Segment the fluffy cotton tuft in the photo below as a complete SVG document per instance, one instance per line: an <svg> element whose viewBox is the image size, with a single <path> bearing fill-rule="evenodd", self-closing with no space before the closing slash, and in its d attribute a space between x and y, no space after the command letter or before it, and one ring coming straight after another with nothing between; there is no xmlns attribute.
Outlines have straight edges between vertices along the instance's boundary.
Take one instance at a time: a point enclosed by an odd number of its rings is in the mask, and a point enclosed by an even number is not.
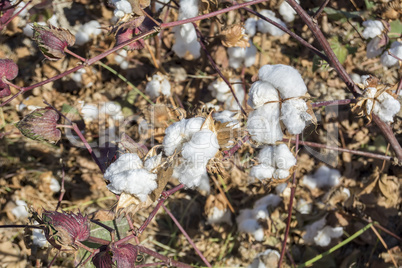
<svg viewBox="0 0 402 268"><path fill-rule="evenodd" d="M367 44L367 48L366 53L367 58L373 58L378 56L381 55L381 54L383 50L380 46L381 38L379 37L375 37Z"/></svg>
<svg viewBox="0 0 402 268"><path fill-rule="evenodd" d="M258 19L257 26L258 30L262 33L268 33L274 36L281 36L286 32L284 32L275 26L268 22L260 19L259 21ZM278 18L276 18L275 14L273 11L269 10L264 10L260 11L260 14L264 16L281 25L286 28L286 24Z"/></svg>
<svg viewBox="0 0 402 268"><path fill-rule="evenodd" d="M310 214L312 210L312 204L307 202L305 199L301 198L300 198L297 203L296 208L301 214Z"/></svg>
<svg viewBox="0 0 402 268"><path fill-rule="evenodd" d="M44 248L48 243L45 235L42 229L38 229L34 228L33 230L32 228L32 240L33 244L40 248Z"/></svg>
<svg viewBox="0 0 402 268"><path fill-rule="evenodd" d="M401 107L399 101L386 92L382 93L374 99L377 92L377 89L373 87L366 88L366 91L364 97L368 98L366 105L367 114L375 113L374 114L378 115L381 120L387 123L393 123L393 118L399 111Z"/></svg>
<svg viewBox="0 0 402 268"><path fill-rule="evenodd" d="M289 99L282 104L281 111L281 119L284 124L291 135L299 134L303 131L306 126L306 123L312 119L311 115L307 111L308 107L305 101L301 99Z"/></svg>
<svg viewBox="0 0 402 268"><path fill-rule="evenodd" d="M388 51L386 51L382 54L381 58L381 62L384 66L389 67L391 67L399 64L399 60L389 54ZM401 59L402 57L402 43L397 41L394 41L391 45L389 52Z"/></svg>
<svg viewBox="0 0 402 268"><path fill-rule="evenodd" d="M322 229L323 230L318 231L317 235L314 237L314 241L318 246L325 247L329 245L330 243L332 238L338 238L342 236L343 234L343 228L341 227L335 227L335 228L328 226L327 226Z"/></svg>
<svg viewBox="0 0 402 268"><path fill-rule="evenodd" d="M250 46L246 48L236 47L232 47L228 48L227 52L229 56L229 66L236 69L240 67L244 64L245 67L249 67L253 65L254 65L256 59L257 49L251 41L249 41Z"/></svg>
<svg viewBox="0 0 402 268"><path fill-rule="evenodd" d="M230 225L232 225L231 216L231 214L229 210L227 209L222 210L216 207L212 207L212 212L208 217L207 223L209 224L213 224L226 223Z"/></svg>
<svg viewBox="0 0 402 268"><path fill-rule="evenodd" d="M362 23L365 28L362 34L363 38L367 39L376 37L381 35L383 30L384 30L384 27L381 21L375 20L368 20Z"/></svg>
<svg viewBox="0 0 402 268"><path fill-rule="evenodd" d="M160 96L161 94L167 97L171 96L171 86L168 79L163 75L161 74L155 74L152 76L152 80L147 83L146 88L146 92L151 98L155 98Z"/></svg>
<svg viewBox="0 0 402 268"><path fill-rule="evenodd" d="M265 103L270 102L279 102L279 97L278 92L270 83L261 81L255 81L257 82L253 83L250 89L249 94L248 104L254 109L256 109L264 105Z"/></svg>
<svg viewBox="0 0 402 268"><path fill-rule="evenodd" d="M185 160L202 165L206 165L209 159L213 158L218 151L219 150L219 146L217 137L215 133L207 129L203 129L193 134L191 140L183 145L182 155Z"/></svg>
<svg viewBox="0 0 402 268"><path fill-rule="evenodd" d="M279 10L278 10L280 15L281 15L285 22L289 22L287 23L294 21L295 17L296 13L297 14L295 10L285 1L284 0L280 6L279 5ZM298 0L295 2L299 3L299 1Z"/></svg>
<svg viewBox="0 0 402 268"><path fill-rule="evenodd" d="M228 85L221 79L217 79L208 86L208 88L211 92L212 96L216 98L219 102L224 102L227 109L232 110L240 110L240 108L237 103L232 94ZM235 94L241 104L243 103L245 95L241 82L239 79L230 79L229 81L231 84Z"/></svg>
<svg viewBox="0 0 402 268"><path fill-rule="evenodd" d="M117 18L121 18L125 16L127 14L131 14L132 12L132 7L130 3L128 1L124 0L119 0L121 1L113 1L116 8L115 8L114 12L114 16Z"/></svg>
<svg viewBox="0 0 402 268"><path fill-rule="evenodd" d="M82 107L81 111L82 117L83 115L84 120L88 121L92 121L98 118L99 116L99 111L97 106L93 104L86 104Z"/></svg>
<svg viewBox="0 0 402 268"><path fill-rule="evenodd" d="M75 44L80 46L90 41L93 36L98 36L101 32L101 26L98 21L94 20L92 20L80 26L79 31L76 33L75 37L76 39Z"/></svg>
<svg viewBox="0 0 402 268"><path fill-rule="evenodd" d="M110 182L107 187L110 191L116 194L120 194L124 192L135 196L143 202L147 200L148 195L157 188L156 178L157 180L157 174L152 173L147 170L143 168L143 163L137 154L133 153L129 153L121 156L113 163L109 166L104 174L104 178Z"/></svg>
<svg viewBox="0 0 402 268"><path fill-rule="evenodd" d="M240 122L236 118L237 113L227 110L225 110L221 112L215 112L213 115L214 120L218 121L222 123L229 123L225 126L230 127L233 129L240 128Z"/></svg>
<svg viewBox="0 0 402 268"><path fill-rule="evenodd" d="M21 219L26 218L30 215L29 214L27 207L28 207L26 202L22 200L17 200L15 201L16 205L16 208L15 206L12 210L11 208L11 212L16 218Z"/></svg>
<svg viewBox="0 0 402 268"><path fill-rule="evenodd" d="M253 37L256 33L257 29L257 20L253 18L249 18L245 21L244 26L245 32L248 36L249 38Z"/></svg>
<svg viewBox="0 0 402 268"><path fill-rule="evenodd" d="M275 250L268 249L263 252L257 254L253 261L248 267L249 268L268 268L273 267L273 265L278 263L279 261L280 256L279 252Z"/></svg>
<svg viewBox="0 0 402 268"><path fill-rule="evenodd" d="M307 186L312 189L318 188L333 187L339 184L341 175L339 171L335 169L330 169L329 167L323 165L323 166L319 167L316 172L312 175L308 175L304 176L302 180L303 184Z"/></svg>

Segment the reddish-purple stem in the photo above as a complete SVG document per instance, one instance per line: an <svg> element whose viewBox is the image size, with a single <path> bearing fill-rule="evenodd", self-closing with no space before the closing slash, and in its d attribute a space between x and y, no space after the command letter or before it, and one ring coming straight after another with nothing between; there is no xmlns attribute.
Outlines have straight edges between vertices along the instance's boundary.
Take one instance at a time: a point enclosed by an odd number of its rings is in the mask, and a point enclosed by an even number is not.
<svg viewBox="0 0 402 268"><path fill-rule="evenodd" d="M293 204L296 188L296 170L294 170L292 183L291 188L291 192L289 204L288 209L288 216L284 238L281 251L280 258L278 264L278 268L280 268L286 251L286 245L289 232L290 228L291 219ZM295 149L296 153L296 157L297 159L297 154L299 147L299 135L296 135L296 147Z"/></svg>
<svg viewBox="0 0 402 268"><path fill-rule="evenodd" d="M179 262L160 254L145 247L141 246L138 245L137 248L139 251L145 253L163 261L164 262L170 267L172 266L182 268L191 268L192 266Z"/></svg>
<svg viewBox="0 0 402 268"><path fill-rule="evenodd" d="M64 186L65 178L65 174L64 165L62 161L61 159L62 171L62 176L61 187L59 199L55 210L56 212L61 205L61 203L63 199L65 192L66 192Z"/></svg>
<svg viewBox="0 0 402 268"><path fill-rule="evenodd" d="M8 26L6 25L10 22L24 10L32 1L33 0L29 0L25 5L24 7L23 7L10 18L1 26L2 28L6 26ZM13 6L15 6L18 5L21 1L17 4Z"/></svg>
<svg viewBox="0 0 402 268"><path fill-rule="evenodd" d="M166 207L163 203L162 206L163 208L173 221L186 238L203 261L207 266L208 267L212 267L210 263L208 261L203 255L192 240L184 229L179 222L174 216Z"/></svg>

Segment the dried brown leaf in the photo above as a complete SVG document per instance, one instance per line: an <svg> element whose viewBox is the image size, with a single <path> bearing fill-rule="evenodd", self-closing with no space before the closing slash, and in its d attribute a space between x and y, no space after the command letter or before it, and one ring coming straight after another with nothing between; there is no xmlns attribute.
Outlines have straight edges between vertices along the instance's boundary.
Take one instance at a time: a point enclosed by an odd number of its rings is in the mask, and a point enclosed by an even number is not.
<svg viewBox="0 0 402 268"><path fill-rule="evenodd" d="M167 168L161 167L159 169L157 179L157 187L150 195L151 200L155 201L158 200L158 199L160 195L163 191L167 183L171 177L173 173L173 167L171 166Z"/></svg>
<svg viewBox="0 0 402 268"><path fill-rule="evenodd" d="M238 24L236 24L230 26L226 29L222 31L220 36L222 44L226 47L238 47L245 48L250 46L248 37L245 33L245 31L244 27Z"/></svg>
<svg viewBox="0 0 402 268"><path fill-rule="evenodd" d="M154 201L148 196L146 201L145 202L141 202L138 198L132 195L123 192L120 196L120 197L115 210L119 215L124 213L133 215L137 213L139 210L147 208L151 205L152 205Z"/></svg>

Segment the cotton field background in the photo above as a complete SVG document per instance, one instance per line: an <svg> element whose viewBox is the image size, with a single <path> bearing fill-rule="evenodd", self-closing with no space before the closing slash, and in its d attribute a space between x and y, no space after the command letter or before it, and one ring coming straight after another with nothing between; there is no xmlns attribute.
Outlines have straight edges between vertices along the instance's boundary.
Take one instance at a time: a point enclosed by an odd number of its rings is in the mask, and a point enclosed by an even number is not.
<svg viewBox="0 0 402 268"><path fill-rule="evenodd" d="M402 267L401 185L402 171L401 127L402 73L402 5L401 1L300 1L294 0L283 1L145 0L29 0L0 0L0 227L0 267L319 267Z"/></svg>

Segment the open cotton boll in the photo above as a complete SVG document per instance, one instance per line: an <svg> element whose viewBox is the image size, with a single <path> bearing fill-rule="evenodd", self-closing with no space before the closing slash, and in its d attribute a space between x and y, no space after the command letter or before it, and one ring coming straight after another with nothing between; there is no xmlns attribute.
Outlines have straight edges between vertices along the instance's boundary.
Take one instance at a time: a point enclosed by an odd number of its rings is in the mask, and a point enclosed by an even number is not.
<svg viewBox="0 0 402 268"><path fill-rule="evenodd" d="M26 202L22 200L17 200L15 201L16 205L16 208L15 206L12 210L11 208L11 213L17 218L19 219L26 218L30 215L29 214L27 207L28 207Z"/></svg>
<svg viewBox="0 0 402 268"><path fill-rule="evenodd" d="M162 153L161 153L157 155L152 157L147 158L144 162L144 168L150 172L152 172L152 170L156 168L161 164L162 158Z"/></svg>
<svg viewBox="0 0 402 268"><path fill-rule="evenodd" d="M94 20L92 20L80 26L79 30L76 34L75 37L76 39L75 44L80 46L86 43L91 40L91 36L96 36L100 34L101 32L101 26L98 21Z"/></svg>
<svg viewBox="0 0 402 268"><path fill-rule="evenodd" d="M182 120L174 123L168 127L165 131L165 136L162 144L163 146L164 151L167 156L172 156L176 149L181 149L181 146L185 137L184 133L186 126L186 120L184 119Z"/></svg>
<svg viewBox="0 0 402 268"><path fill-rule="evenodd" d="M283 169L288 170L295 165L296 165L297 160L289 149L286 144L281 144L275 147L275 149L274 157L275 161L275 166L279 169Z"/></svg>
<svg viewBox="0 0 402 268"><path fill-rule="evenodd" d="M212 207L212 212L208 217L207 223L209 224L213 224L226 223L230 225L232 225L231 216L231 214L229 210L227 209L222 210L216 207Z"/></svg>
<svg viewBox="0 0 402 268"><path fill-rule="evenodd" d="M306 226L306 232L303 236L303 240L304 239L306 243L312 243L314 242L314 238L317 234L319 230L323 229L326 223L326 221L325 217L311 224Z"/></svg>
<svg viewBox="0 0 402 268"><path fill-rule="evenodd" d="M295 17L296 13L297 14L295 10L285 1L283 1L281 5L279 7L279 13L282 17L284 21L289 23L290 22L294 21ZM295 1L298 3L299 3L299 1Z"/></svg>
<svg viewBox="0 0 402 268"><path fill-rule="evenodd" d="M263 180L265 179L272 178L275 171L275 169L274 167L263 164L261 164L251 168L250 172L250 176L251 178L255 178L259 180Z"/></svg>
<svg viewBox="0 0 402 268"><path fill-rule="evenodd" d="M198 8L198 0L181 0L180 3L179 16L179 20L196 17L197 16L199 11Z"/></svg>
<svg viewBox="0 0 402 268"><path fill-rule="evenodd" d="M143 164L142 161L136 153L129 153L121 155L115 162L114 162L108 167L104 174L104 179L108 180L115 174L119 173L120 172L126 171L143 168Z"/></svg>
<svg viewBox="0 0 402 268"><path fill-rule="evenodd" d="M380 42L381 42L381 38L379 37L375 37L367 44L367 48L366 53L367 58L373 58L378 56L382 54L383 48L379 46Z"/></svg>
<svg viewBox="0 0 402 268"><path fill-rule="evenodd" d="M273 178L276 179L284 179L288 177L289 177L290 173L290 171L285 169L276 169L274 173L273 174Z"/></svg>
<svg viewBox="0 0 402 268"><path fill-rule="evenodd" d="M185 122L186 123L185 125L184 134L186 139L189 140L190 140L193 134L199 131L200 131L201 127L205 120L205 118L201 117L193 117L195 118L186 119Z"/></svg>
<svg viewBox="0 0 402 268"><path fill-rule="evenodd" d="M279 102L279 97L278 92L270 83L261 81L257 81L252 84L252 85L249 92L248 106L249 105L254 109L256 109L268 102Z"/></svg>
<svg viewBox="0 0 402 268"><path fill-rule="evenodd" d="M257 49L251 41L249 41L250 46L246 48L236 47L231 47L227 49L227 52L229 56L229 66L236 69L239 68L243 63L245 67L249 67L253 65L254 65L256 58L257 53Z"/></svg>
<svg viewBox="0 0 402 268"><path fill-rule="evenodd" d="M233 129L240 128L240 124L239 120L235 119L235 115L238 113L227 110L225 110L221 112L215 112L213 115L213 119L222 123L230 123L226 125L231 128Z"/></svg>
<svg viewBox="0 0 402 268"><path fill-rule="evenodd" d="M319 246L324 247L329 245L331 241L331 238L338 238L342 236L343 234L343 228L341 227L336 227L334 228L329 226L325 226L322 230L318 231L316 236L314 238L314 242Z"/></svg>
<svg viewBox="0 0 402 268"><path fill-rule="evenodd" d="M386 51L382 54L381 58L381 62L384 66L389 67L391 67L399 64L399 60L389 54L388 51ZM389 52L399 58L402 58L402 43L397 41L394 41L391 45Z"/></svg>
<svg viewBox="0 0 402 268"><path fill-rule="evenodd" d="M38 247L41 248L45 247L47 244L48 243L45 235L42 229L38 229L34 228L32 230L32 243Z"/></svg>
<svg viewBox="0 0 402 268"><path fill-rule="evenodd" d="M301 214L310 214L312 210L312 204L307 202L305 199L301 198L300 198L297 203L296 208Z"/></svg>
<svg viewBox="0 0 402 268"><path fill-rule="evenodd" d="M167 78L164 76L160 74L155 74L152 76L152 80L148 82L145 89L147 94L151 96L151 98L155 98L161 95L161 94L167 97L171 96L171 86Z"/></svg>
<svg viewBox="0 0 402 268"><path fill-rule="evenodd" d="M281 112L281 119L286 127L290 134L294 135L299 134L303 131L306 126L306 123L312 119L311 115L307 111L308 107L305 101L301 99L290 99L282 103Z"/></svg>
<svg viewBox="0 0 402 268"><path fill-rule="evenodd" d="M277 141L282 140L283 135L280 124L279 117L279 103L270 103L266 104L250 113L247 123L247 129L250 134L252 139L257 142L262 143L269 144L273 144Z"/></svg>
<svg viewBox="0 0 402 268"><path fill-rule="evenodd" d="M60 191L61 187L59 182L55 178L51 178L50 182L50 186L49 187L52 192L56 192L55 193Z"/></svg>
<svg viewBox="0 0 402 268"><path fill-rule="evenodd" d="M362 33L363 38L367 39L376 37L377 36L381 35L383 30L384 30L384 27L381 21L375 20L368 20L363 22L363 26L365 27L364 31Z"/></svg>
<svg viewBox="0 0 402 268"><path fill-rule="evenodd" d="M197 187L199 190L204 191L208 194L210 193L210 188L209 177L207 172L206 172L201 175L201 176L199 184Z"/></svg>
<svg viewBox="0 0 402 268"><path fill-rule="evenodd" d="M269 249L265 251L260 253L255 257L253 261L248 267L249 268L265 268L276 267L278 262L279 262L280 256L279 251Z"/></svg>
<svg viewBox="0 0 402 268"><path fill-rule="evenodd" d="M275 187L275 191L277 195L278 195L282 194L287 187L287 183L286 182L284 183L279 184Z"/></svg>
<svg viewBox="0 0 402 268"><path fill-rule="evenodd" d="M302 180L303 184L307 186L312 189L315 189L316 187L320 188L329 187L333 187L339 184L341 175L339 171L335 169L331 169L324 165L318 168L314 175L308 175L304 176Z"/></svg>
<svg viewBox="0 0 402 268"><path fill-rule="evenodd" d="M262 241L264 237L264 234L263 229L255 219L253 219L249 218L251 219L246 219L240 222L238 222L238 230L241 232L252 234L257 241Z"/></svg>
<svg viewBox="0 0 402 268"><path fill-rule="evenodd" d="M256 33L257 29L257 20L253 18L249 18L245 21L244 26L245 32L248 36L249 38L253 37Z"/></svg>
<svg viewBox="0 0 402 268"><path fill-rule="evenodd" d="M172 48L178 57L182 58L186 56L187 52L192 55L194 59L199 58L201 54L200 51L201 47L198 41L197 42L197 37L196 32L194 26L190 23L174 27L173 30L175 38L175 43Z"/></svg>
<svg viewBox="0 0 402 268"><path fill-rule="evenodd" d="M400 110L400 105L399 101L386 92L382 92L377 98L377 100L374 105L373 112L374 114L378 115L381 120L387 123L391 123L393 122L393 118Z"/></svg>
<svg viewBox="0 0 402 268"><path fill-rule="evenodd" d="M213 158L218 151L219 150L219 146L217 137L215 133L207 129L203 129L193 134L191 140L184 144L183 148L182 153L183 158L193 163L198 163L201 165L206 165L209 159Z"/></svg>
<svg viewBox="0 0 402 268"><path fill-rule="evenodd" d="M279 91L282 99L286 99L290 98L299 97L305 95L307 91L307 88L299 72L294 68L290 66L279 64L275 65L265 65L260 68L258 74L259 80L263 81L268 82L275 88Z"/></svg>
<svg viewBox="0 0 402 268"><path fill-rule="evenodd" d="M180 165L176 167L173 175L171 176L176 178L183 184L187 187L190 188L199 187L202 181L206 182L205 181L205 176L208 176L206 169L206 165L203 165L199 163L193 163L189 161L187 161L180 164Z"/></svg>
<svg viewBox="0 0 402 268"><path fill-rule="evenodd" d="M211 92L212 96L216 98L217 100L221 102L225 102L226 109L233 110L240 110L240 108L237 103L233 96L229 87L223 79L217 79L208 86L208 88ZM245 94L240 80L238 79L229 79L229 83L230 82L235 94L241 104L244 100L244 98Z"/></svg>
<svg viewBox="0 0 402 268"><path fill-rule="evenodd" d="M259 19L257 22L257 26L258 30L262 33L268 33L274 36L281 36L286 32L284 32L275 26L266 21ZM261 12L260 10L260 14L264 16L281 25L286 28L286 24L278 18L276 17L274 12L270 10L262 10Z"/></svg>
<svg viewBox="0 0 402 268"><path fill-rule="evenodd" d="M132 8L131 4L127 1L126 0L122 0L114 3L114 4L116 8L114 11L114 16L118 18L120 18L124 17L125 14L131 14L132 12Z"/></svg>
<svg viewBox="0 0 402 268"><path fill-rule="evenodd" d="M83 115L84 120L91 121L97 119L99 115L99 111L97 106L92 104L86 104L82 107L81 111L82 117Z"/></svg>
<svg viewBox="0 0 402 268"><path fill-rule="evenodd" d="M254 207L258 207L262 206L269 207L275 207L279 205L282 199L278 196L274 194L270 194L268 195L263 197L259 199L255 202Z"/></svg>
<svg viewBox="0 0 402 268"><path fill-rule="evenodd" d="M157 178L157 174L150 173L150 172L144 169L134 170L129 172L127 179L128 182L126 187L122 190L137 197L144 203L147 199L147 195L157 188L157 184L156 180Z"/></svg>

